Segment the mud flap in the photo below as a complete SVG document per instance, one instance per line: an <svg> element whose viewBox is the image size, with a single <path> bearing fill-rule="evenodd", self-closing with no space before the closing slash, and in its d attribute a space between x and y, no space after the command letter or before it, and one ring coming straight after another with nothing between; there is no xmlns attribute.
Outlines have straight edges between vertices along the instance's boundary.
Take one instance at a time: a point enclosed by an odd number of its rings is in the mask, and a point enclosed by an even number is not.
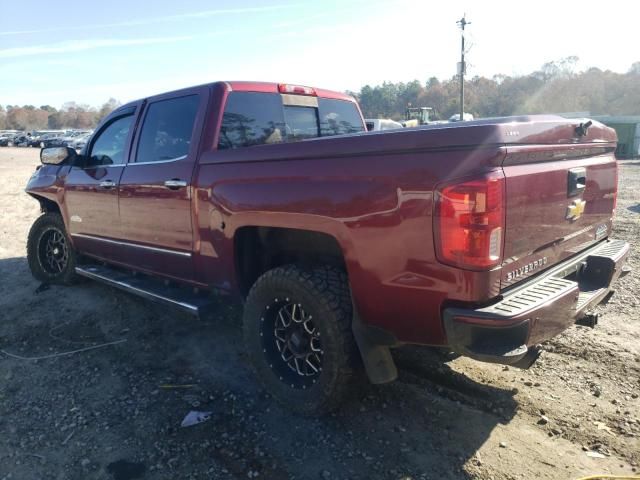
<svg viewBox="0 0 640 480"><path fill-rule="evenodd" d="M381 384L394 381L398 375L396 366L390 352L389 346L373 341L367 327L362 322L354 306L354 314L352 324L352 329L368 378L372 384Z"/></svg>

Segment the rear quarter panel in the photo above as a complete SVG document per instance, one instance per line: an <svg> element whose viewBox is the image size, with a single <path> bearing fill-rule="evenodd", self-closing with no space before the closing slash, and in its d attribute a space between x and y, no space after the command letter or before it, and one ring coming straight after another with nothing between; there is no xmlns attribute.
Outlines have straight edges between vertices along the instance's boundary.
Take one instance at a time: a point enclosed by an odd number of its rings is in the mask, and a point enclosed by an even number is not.
<svg viewBox="0 0 640 480"><path fill-rule="evenodd" d="M365 155L317 155L323 149L311 145L317 142L347 143L356 151L371 142L384 142L364 136L314 140L295 144L271 145L204 153L200 161L195 195L197 214L197 264L205 283L232 290L238 287L235 277L227 274L235 271L233 236L242 226L265 226L297 228L326 233L336 238L343 250L355 303L361 316L366 322L391 332L400 340L414 343L443 344L445 340L440 319L440 309L444 300L466 301L480 297L487 299L499 293L499 271L473 272L453 269L437 262L434 253L432 226L433 190L436 184L446 179L496 168L502 159L497 147L440 151L401 151L392 145ZM335 151L350 151L337 145Z"/></svg>

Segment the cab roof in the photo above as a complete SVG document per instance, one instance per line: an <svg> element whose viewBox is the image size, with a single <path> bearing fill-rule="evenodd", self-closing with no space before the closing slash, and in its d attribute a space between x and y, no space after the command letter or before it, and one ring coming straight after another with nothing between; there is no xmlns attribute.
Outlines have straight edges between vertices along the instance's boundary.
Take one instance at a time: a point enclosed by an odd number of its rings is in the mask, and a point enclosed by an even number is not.
<svg viewBox="0 0 640 480"><path fill-rule="evenodd" d="M162 95L177 93L185 90L189 90L196 87L207 87L222 86L228 91L260 92L267 93L280 93L279 87L282 83L250 81L220 81L189 87L172 91L157 93L144 98L150 98ZM314 87L310 87L314 90L317 97L335 99L356 102L353 97L345 93L329 90ZM132 106L143 100L137 99L123 105L115 110L118 110Z"/></svg>
<svg viewBox="0 0 640 480"><path fill-rule="evenodd" d="M263 82L241 81L229 81L223 83L226 83L231 91L248 91L270 93L279 93L279 86L284 83ZM353 97L347 94L340 92L313 87L312 87L318 97L337 99L341 100L354 101Z"/></svg>

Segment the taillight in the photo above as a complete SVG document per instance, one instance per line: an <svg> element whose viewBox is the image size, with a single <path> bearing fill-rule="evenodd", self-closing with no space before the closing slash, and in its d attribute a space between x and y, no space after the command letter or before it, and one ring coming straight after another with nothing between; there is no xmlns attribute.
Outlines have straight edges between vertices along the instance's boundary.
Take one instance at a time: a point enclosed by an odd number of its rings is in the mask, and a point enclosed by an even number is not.
<svg viewBox="0 0 640 480"><path fill-rule="evenodd" d="M296 94L316 96L315 88L303 86L298 85L284 84L278 84L278 91L281 93Z"/></svg>
<svg viewBox="0 0 640 480"><path fill-rule="evenodd" d="M492 268L501 262L503 245L504 227L505 176L501 171L491 173L481 178L442 186L435 191L434 229L437 258L443 263L466 269L480 270Z"/></svg>

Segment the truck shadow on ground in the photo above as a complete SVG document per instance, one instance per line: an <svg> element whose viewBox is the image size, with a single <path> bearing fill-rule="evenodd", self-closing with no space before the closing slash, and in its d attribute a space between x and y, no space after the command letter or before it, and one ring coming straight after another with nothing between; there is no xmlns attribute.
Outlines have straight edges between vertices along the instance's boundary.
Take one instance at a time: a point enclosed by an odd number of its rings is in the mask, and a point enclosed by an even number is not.
<svg viewBox="0 0 640 480"><path fill-rule="evenodd" d="M123 343L76 354L34 362L12 359L0 354L0 375L9 381L4 404L0 409L0 431L13 424L14 431L0 447L0 458L26 438L32 440L23 447L49 458L48 471L68 474L72 478L88 478L87 471L95 470L96 478L112 478L108 466L126 460L144 466L145 478L186 478L195 472L213 478L405 478L472 478L466 473L476 453L499 423L508 423L518 409L512 392L473 381L450 368L440 355L424 348L405 348L394 351L400 374L396 382L380 386L362 385L340 411L323 418L298 417L276 404L256 383L243 350L239 306L222 300L213 314L200 320L89 281L73 287L53 287L35 296L38 283L30 279L23 258L0 261L0 275L12 271L17 292L4 300L4 321L0 325L1 348L26 356L71 350L80 346L125 339ZM212 412L210 420L189 428L180 428L181 419L191 410ZM15 474L30 476L29 462L22 462ZM73 441L61 443L73 431Z"/></svg>
<svg viewBox="0 0 640 480"><path fill-rule="evenodd" d="M464 478L464 464L471 461L498 423L507 423L515 413L517 406L512 392L476 382L456 372L443 362L442 355L424 348L405 348L394 351L400 372L398 382L381 386L362 385L340 411L321 419L305 418L293 415L278 405L261 389L253 376L243 349L239 306L221 303L217 313L201 322L187 317L177 323L175 317L160 319L155 330L142 335L149 340L147 357L135 359L142 362L139 368L152 368L159 373L172 372L171 379L176 383L197 381L203 401L198 408L215 412L212 421L199 430L181 430L176 433L190 443L215 438L213 453L216 460L237 477L243 478L252 470L267 478L312 478L330 474L332 478L400 478L425 474L427 478Z"/></svg>

